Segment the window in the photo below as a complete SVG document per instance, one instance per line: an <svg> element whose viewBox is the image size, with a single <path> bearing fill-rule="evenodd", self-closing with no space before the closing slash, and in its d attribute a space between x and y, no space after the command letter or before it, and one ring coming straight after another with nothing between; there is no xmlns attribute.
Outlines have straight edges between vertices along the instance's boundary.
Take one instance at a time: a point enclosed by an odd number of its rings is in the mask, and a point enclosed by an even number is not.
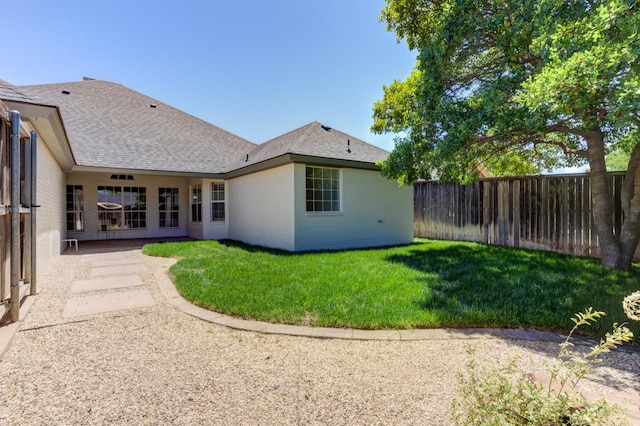
<svg viewBox="0 0 640 426"><path fill-rule="evenodd" d="M225 183L212 183L211 188L211 221L225 221Z"/></svg>
<svg viewBox="0 0 640 426"><path fill-rule="evenodd" d="M159 188L159 224L160 228L175 228L179 227L179 188Z"/></svg>
<svg viewBox="0 0 640 426"><path fill-rule="evenodd" d="M337 169L306 166L306 212L340 212L340 171Z"/></svg>
<svg viewBox="0 0 640 426"><path fill-rule="evenodd" d="M83 189L82 185L66 185L66 229L69 231L80 231L84 230L84 216L83 193Z"/></svg>
<svg viewBox="0 0 640 426"><path fill-rule="evenodd" d="M202 190L201 185L195 185L192 187L191 208L191 222L202 222Z"/></svg>
<svg viewBox="0 0 640 426"><path fill-rule="evenodd" d="M146 187L98 186L98 195L97 199L99 230L105 231L109 230L146 228Z"/></svg>

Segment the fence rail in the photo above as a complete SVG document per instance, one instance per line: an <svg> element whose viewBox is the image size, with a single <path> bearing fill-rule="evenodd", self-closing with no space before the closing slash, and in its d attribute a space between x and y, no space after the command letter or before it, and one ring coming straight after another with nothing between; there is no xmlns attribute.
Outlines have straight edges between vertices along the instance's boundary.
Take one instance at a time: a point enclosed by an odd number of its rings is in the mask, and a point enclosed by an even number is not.
<svg viewBox="0 0 640 426"><path fill-rule="evenodd" d="M508 178L487 178L468 185L446 184L430 181L416 183L414 187L414 235L425 238L472 241L490 244L552 251L575 255L599 257L600 252L591 209L592 203L590 174L547 176ZM624 173L609 173L609 181L611 189L614 230L618 235L623 221L621 195Z"/></svg>

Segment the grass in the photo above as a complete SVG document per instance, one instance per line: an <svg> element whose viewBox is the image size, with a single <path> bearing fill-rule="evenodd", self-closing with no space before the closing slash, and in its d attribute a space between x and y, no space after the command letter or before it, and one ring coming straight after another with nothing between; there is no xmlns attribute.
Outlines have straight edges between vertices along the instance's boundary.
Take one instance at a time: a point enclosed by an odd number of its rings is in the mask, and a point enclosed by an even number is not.
<svg viewBox="0 0 640 426"><path fill-rule="evenodd" d="M474 243L416 240L415 244L389 248L323 252L292 253L226 241L201 241L151 244L144 247L144 254L180 259L171 269L178 292L197 305L220 312L247 318L280 323L367 329L453 327L520 327L566 331L574 324L569 319L589 306L607 313L606 320L597 324L591 332L598 335L610 330L613 322L628 322L622 310L622 298L640 288L640 270L636 266L632 272L614 271L601 268L598 260L565 256L553 253L491 246ZM638 335L640 324L630 321L630 328Z"/></svg>

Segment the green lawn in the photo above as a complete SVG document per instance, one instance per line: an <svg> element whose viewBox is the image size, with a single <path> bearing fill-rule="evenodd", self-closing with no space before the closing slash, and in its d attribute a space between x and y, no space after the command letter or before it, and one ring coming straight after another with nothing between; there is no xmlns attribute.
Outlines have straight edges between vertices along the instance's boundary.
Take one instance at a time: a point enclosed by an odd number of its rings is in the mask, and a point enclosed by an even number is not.
<svg viewBox="0 0 640 426"><path fill-rule="evenodd" d="M620 304L625 295L640 289L640 269L636 267L632 272L613 271L600 268L598 260L565 256L552 253L497 247L473 243L417 240L414 244L392 248L323 252L292 253L225 241L176 242L145 245L143 252L148 255L180 258L171 270L177 288L182 295L197 305L223 313L271 322L366 329L448 327L525 327L567 331L572 325L570 317L590 306L609 315L592 329L597 335L610 330L612 322L628 322ZM629 320L630 326L637 336L640 325Z"/></svg>

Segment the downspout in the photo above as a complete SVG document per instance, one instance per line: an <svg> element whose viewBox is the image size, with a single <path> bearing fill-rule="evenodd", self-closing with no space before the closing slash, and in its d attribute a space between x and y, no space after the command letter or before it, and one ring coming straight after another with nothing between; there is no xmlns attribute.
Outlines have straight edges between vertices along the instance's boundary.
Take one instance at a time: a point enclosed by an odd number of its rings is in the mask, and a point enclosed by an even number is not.
<svg viewBox="0 0 640 426"><path fill-rule="evenodd" d="M10 208L11 246L10 274L11 278L10 301L10 309L11 321L15 322L19 321L19 315L20 299L19 294L20 274L21 270L20 265L20 113L15 110L11 112L11 137L10 154L11 176L11 204Z"/></svg>
<svg viewBox="0 0 640 426"><path fill-rule="evenodd" d="M39 206L36 204L37 186L37 136L37 132L33 131L31 133L31 185L30 214L31 243L30 247L31 251L30 261L31 261L31 280L30 295L36 295L37 289L37 279L36 256L37 228L36 213Z"/></svg>
<svg viewBox="0 0 640 426"><path fill-rule="evenodd" d="M21 183L21 236L21 266L23 269L22 286L30 285L31 281L31 246L30 209L29 207L31 198L31 164L30 160L31 154L31 139L22 142L21 153L23 157L21 159L24 169L21 173L23 181ZM29 213L25 216L25 205Z"/></svg>

